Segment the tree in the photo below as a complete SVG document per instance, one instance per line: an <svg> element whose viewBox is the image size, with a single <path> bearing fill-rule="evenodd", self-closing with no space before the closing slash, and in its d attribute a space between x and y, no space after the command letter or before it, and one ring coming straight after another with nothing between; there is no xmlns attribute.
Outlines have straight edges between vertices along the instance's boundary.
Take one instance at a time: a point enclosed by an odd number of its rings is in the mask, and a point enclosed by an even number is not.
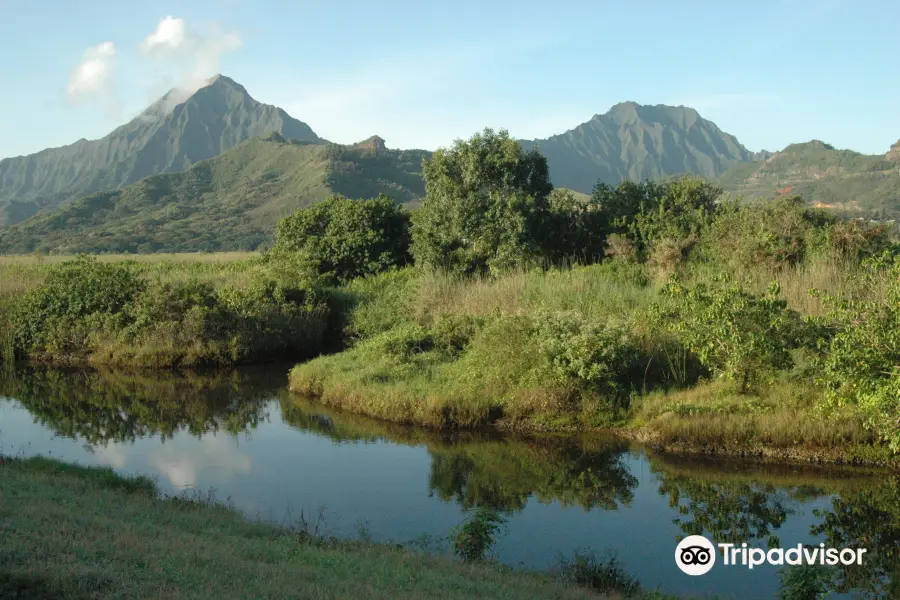
<svg viewBox="0 0 900 600"><path fill-rule="evenodd" d="M548 198L552 189L546 159L536 150L527 151L503 129L499 133L486 129L467 141L457 140L452 148L437 150L430 160L423 160L426 195L413 231L413 254L418 264L462 274L496 271L540 256L548 241L543 225L548 213Z"/></svg>
<svg viewBox="0 0 900 600"><path fill-rule="evenodd" d="M344 282L357 277L374 274L393 267L403 266L410 262L410 213L383 195L367 200L353 200L336 194L308 208L299 210L279 222L276 228L274 254L297 253L318 272L327 283Z"/></svg>

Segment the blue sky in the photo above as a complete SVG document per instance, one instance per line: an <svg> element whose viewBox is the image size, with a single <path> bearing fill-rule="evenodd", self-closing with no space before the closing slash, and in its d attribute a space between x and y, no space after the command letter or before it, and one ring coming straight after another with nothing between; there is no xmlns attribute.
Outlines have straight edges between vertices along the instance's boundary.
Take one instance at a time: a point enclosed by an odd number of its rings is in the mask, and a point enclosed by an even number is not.
<svg viewBox="0 0 900 600"><path fill-rule="evenodd" d="M900 136L900 3L895 0L620 1L458 0L452 3L414 1L216 0L133 2L105 0L0 0L0 77L5 93L0 96L0 157L24 154L86 138L98 138L132 117L168 89L220 71L243 84L257 100L279 105L329 140L348 144L379 133L391 147L432 149L489 126L523 138L545 137L571 128L621 101L692 106L752 150L777 150L790 143L815 139L866 153L884 153Z"/></svg>

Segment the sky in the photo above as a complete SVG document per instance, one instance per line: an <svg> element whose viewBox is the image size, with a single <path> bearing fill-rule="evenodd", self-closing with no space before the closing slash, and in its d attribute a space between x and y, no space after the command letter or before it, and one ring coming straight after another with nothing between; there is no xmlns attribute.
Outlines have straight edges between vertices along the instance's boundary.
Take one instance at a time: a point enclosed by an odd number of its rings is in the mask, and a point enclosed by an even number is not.
<svg viewBox="0 0 900 600"><path fill-rule="evenodd" d="M868 154L883 154L900 136L900 3L895 0L618 1L606 0L458 0L446 3L417 0L196 0L186 1L59 0L0 0L0 158L101 137L132 118L172 87L189 88L219 72L241 83L256 100L279 106L330 141L350 144L378 133L393 148L435 149L487 127L509 130L515 138L533 139L562 133L624 101L691 106L752 150L778 150L789 144L814 139Z"/></svg>

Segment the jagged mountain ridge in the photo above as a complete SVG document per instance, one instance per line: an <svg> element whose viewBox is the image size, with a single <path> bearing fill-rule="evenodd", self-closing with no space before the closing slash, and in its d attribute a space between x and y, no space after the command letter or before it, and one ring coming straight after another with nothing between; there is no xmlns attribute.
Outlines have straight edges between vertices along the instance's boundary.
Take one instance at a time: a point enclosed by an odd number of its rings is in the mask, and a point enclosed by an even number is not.
<svg viewBox="0 0 900 600"><path fill-rule="evenodd" d="M554 185L588 193L599 180L613 185L623 180L662 179L683 173L692 173L711 178L717 177L735 164L751 161L766 154L753 155L733 136L720 130L714 123L702 118L696 110L687 107L662 105L648 106L630 102L615 104L607 113L599 115L567 132L542 140L521 140L528 149L536 145L547 158Z"/></svg>
<svg viewBox="0 0 900 600"><path fill-rule="evenodd" d="M383 192L402 204L413 205L425 194L420 165L429 152L416 150L390 150L380 144L363 143L351 146L295 141L276 133L264 138L252 138L214 158L198 162L185 171L155 175L117 190L93 194L0 230L0 253L27 253L35 251L63 254L109 252L173 252L255 250L271 241L276 223L281 217L335 193L354 198L373 197Z"/></svg>
<svg viewBox="0 0 900 600"><path fill-rule="evenodd" d="M307 124L295 119L278 107L261 103L252 98L244 87L227 77L220 75L207 81L204 86L190 94L172 90L132 120L97 140L80 140L68 146L46 149L34 154L0 160L0 226L21 221L44 209L51 209L78 198L95 192L112 190L155 174L181 171L200 161L219 155L247 139L274 131L289 139L311 142L322 142Z"/></svg>

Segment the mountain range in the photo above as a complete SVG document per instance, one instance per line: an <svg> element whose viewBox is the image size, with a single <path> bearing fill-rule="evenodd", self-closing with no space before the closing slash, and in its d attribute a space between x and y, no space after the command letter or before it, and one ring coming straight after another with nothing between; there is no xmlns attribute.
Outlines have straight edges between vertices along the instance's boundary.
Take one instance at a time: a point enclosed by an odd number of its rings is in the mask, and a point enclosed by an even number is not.
<svg viewBox="0 0 900 600"><path fill-rule="evenodd" d="M881 219L895 219L900 217L900 140L884 155L866 155L848 150L839 150L819 140L815 140L805 143L793 144L763 160L738 164L718 178L718 183L727 191L746 197L770 197L789 194L802 196L813 205L853 215Z"/></svg>
<svg viewBox="0 0 900 600"><path fill-rule="evenodd" d="M0 253L25 253L37 250L64 254L110 252L123 253L253 250L269 241L279 218L334 193L355 198L373 197L383 193L404 204L411 205L425 194L421 166L425 151L388 150L377 136L355 146L291 141L276 132L265 138L250 138L219 156L194 164L185 171L155 175L118 190L93 194L0 230Z"/></svg>
<svg viewBox="0 0 900 600"><path fill-rule="evenodd" d="M333 144L319 137L309 126L276 107L258 102L234 80L220 74L190 95L173 89L132 120L102 138L0 161L0 252L136 252L255 249L269 242L275 224L282 216L334 193L363 198L383 193L413 208L424 194L420 162L431 153L424 150L391 150L378 135L354 145ZM691 108L624 102L565 133L541 140L519 140L525 147L536 147L547 157L553 184L588 194L599 180L613 185L624 179L659 179L690 172L716 181L728 191L746 196L771 196L798 192L819 205L882 217L894 217L900 210L900 141L886 155L868 156L834 148L818 141L790 146L779 152L752 152Z"/></svg>
<svg viewBox="0 0 900 600"><path fill-rule="evenodd" d="M21 221L44 209L51 209L88 194L119 188L155 174L181 171L195 163L221 154L248 138L276 131L286 138L310 142L322 142L308 125L293 118L280 108L256 102L243 87L229 78L220 75L209 80L206 85L186 97L177 89L169 92L132 120L98 140L80 140L68 146L47 149L31 155L0 160L0 226Z"/></svg>

